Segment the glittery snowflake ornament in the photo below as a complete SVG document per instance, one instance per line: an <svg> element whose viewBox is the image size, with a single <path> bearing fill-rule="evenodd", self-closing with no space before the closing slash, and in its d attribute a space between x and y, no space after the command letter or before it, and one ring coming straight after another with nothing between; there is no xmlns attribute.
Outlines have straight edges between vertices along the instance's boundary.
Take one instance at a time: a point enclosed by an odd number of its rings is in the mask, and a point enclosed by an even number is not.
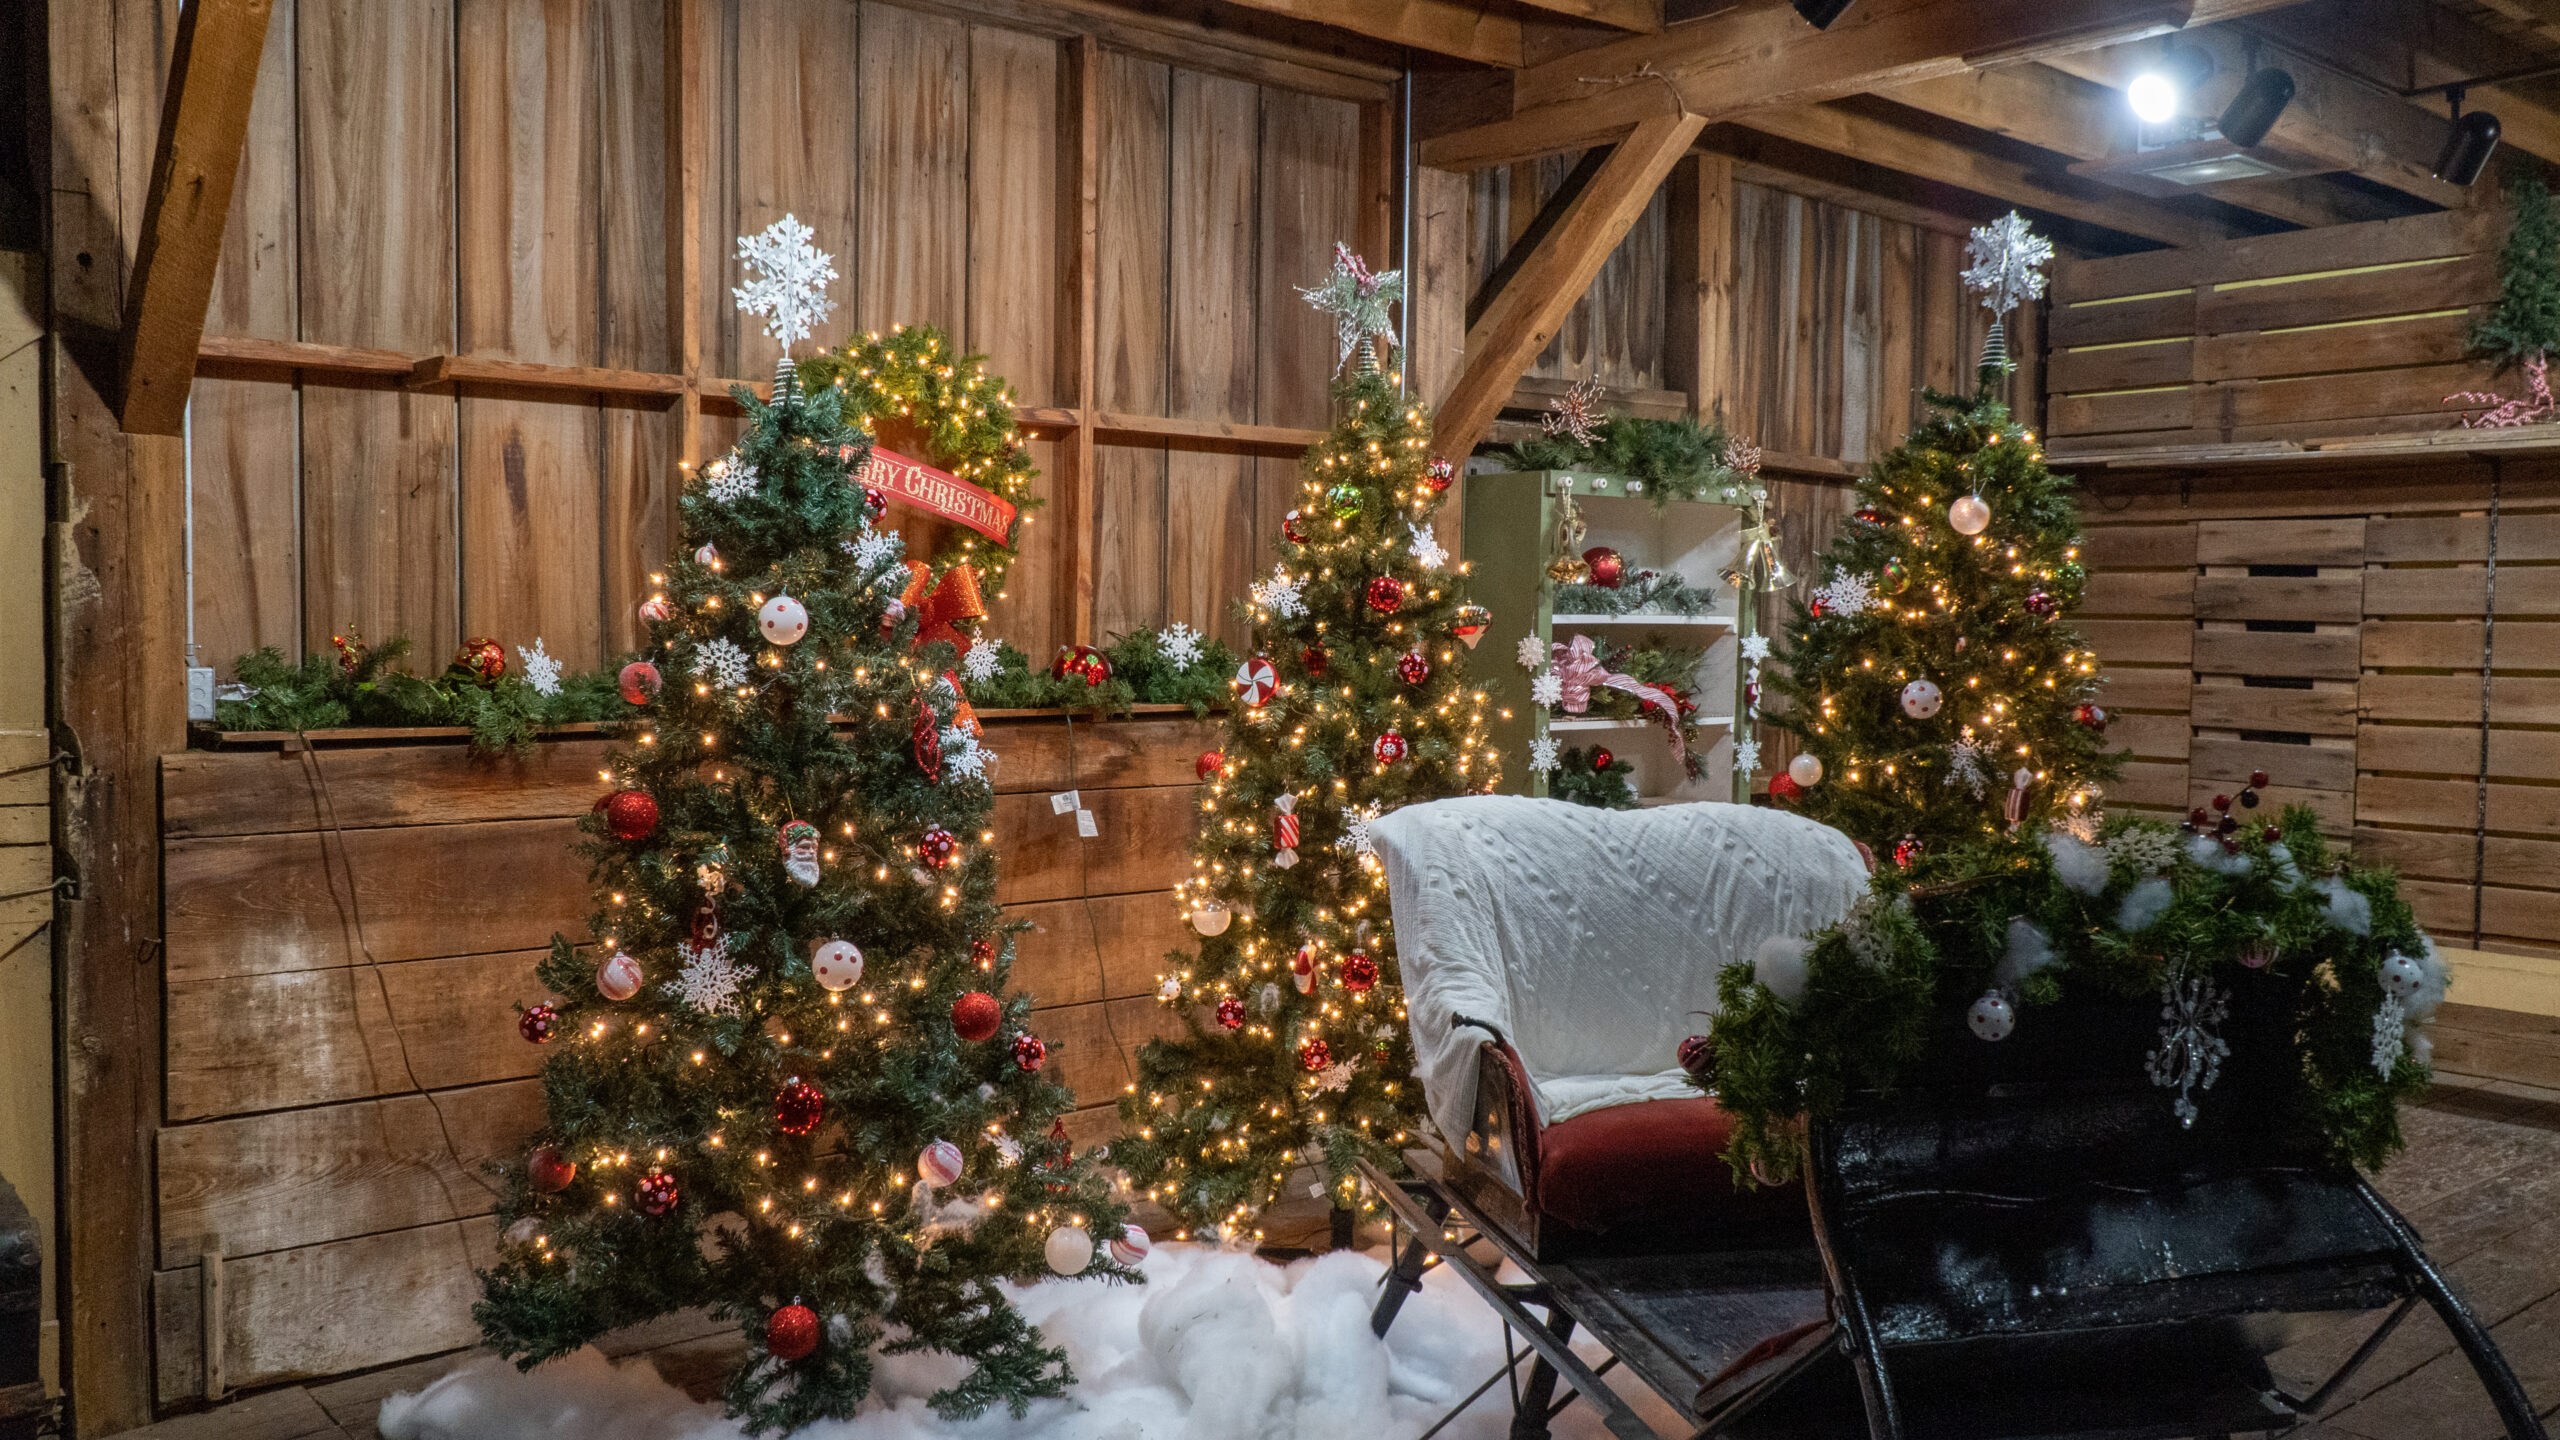
<svg viewBox="0 0 2560 1440"><path fill-rule="evenodd" d="M1411 547L1418 566L1427 571L1435 571L1444 567L1448 559L1447 551L1436 539L1436 526L1407 524L1412 537Z"/></svg>
<svg viewBox="0 0 2560 1440"><path fill-rule="evenodd" d="M1335 317L1339 349L1337 371L1356 353L1361 354L1363 371L1377 369L1376 341L1383 338L1391 347L1396 333L1389 308L1405 301L1404 281L1400 271L1375 273L1345 244L1337 243L1333 268L1319 285L1298 290L1317 311Z"/></svg>
<svg viewBox="0 0 2560 1440"><path fill-rule="evenodd" d="M1201 661L1203 636L1183 622L1176 621L1166 626L1158 634L1159 651L1165 660L1180 670L1187 670Z"/></svg>
<svg viewBox="0 0 2560 1440"><path fill-rule="evenodd" d="M733 290L739 311L766 318L765 330L779 342L786 353L835 308L824 296L825 285L838 277L830 256L817 250L811 242L814 232L788 214L755 236L739 238L737 257L747 268L761 273L748 284Z"/></svg>
<svg viewBox="0 0 2560 1440"><path fill-rule="evenodd" d="M1301 582L1290 577L1285 566L1276 565L1271 580L1253 584L1249 588L1252 603L1278 619L1291 619L1303 614L1305 609L1301 593Z"/></svg>
<svg viewBox="0 0 2560 1440"><path fill-rule="evenodd" d="M754 967L737 964L730 954L730 936L723 934L707 944L679 943L678 954L683 966L678 977L661 988L668 994L707 1014L733 1014L738 1010L740 990L757 973Z"/></svg>
<svg viewBox="0 0 2560 1440"><path fill-rule="evenodd" d="M560 693L562 668L558 660L548 655L542 639L538 636L530 650L518 647L523 674L527 682L537 693L546 697L554 697Z"/></svg>
<svg viewBox="0 0 2560 1440"><path fill-rule="evenodd" d="M1873 586L1863 577L1844 572L1834 577L1815 591L1815 612L1818 616L1857 617L1874 606Z"/></svg>
<svg viewBox="0 0 2560 1440"><path fill-rule="evenodd" d="M730 504L755 492L760 482L758 468L731 455L714 461L702 471L706 491L713 500L722 504Z"/></svg>
<svg viewBox="0 0 2560 1440"><path fill-rule="evenodd" d="M1532 771L1543 774L1554 771L1558 766L1558 741L1551 737L1542 737L1530 742L1529 764Z"/></svg>
<svg viewBox="0 0 2560 1440"><path fill-rule="evenodd" d="M1001 666L1001 651L997 643L981 635L973 640L961 661L962 672L973 682L983 683L994 678Z"/></svg>
<svg viewBox="0 0 2560 1440"><path fill-rule="evenodd" d="M697 649L691 669L692 674L724 689L733 689L745 684L749 662L744 652L726 638L716 638Z"/></svg>

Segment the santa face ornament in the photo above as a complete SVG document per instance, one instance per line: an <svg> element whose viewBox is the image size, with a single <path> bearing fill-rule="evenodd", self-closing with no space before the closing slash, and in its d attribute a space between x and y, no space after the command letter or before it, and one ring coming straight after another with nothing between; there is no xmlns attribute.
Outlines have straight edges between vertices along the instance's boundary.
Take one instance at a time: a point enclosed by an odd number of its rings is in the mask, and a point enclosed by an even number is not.
<svg viewBox="0 0 2560 1440"><path fill-rule="evenodd" d="M813 887L819 883L820 875L818 830L811 822L795 820L781 827L777 837L785 855L784 866L791 879L800 885Z"/></svg>

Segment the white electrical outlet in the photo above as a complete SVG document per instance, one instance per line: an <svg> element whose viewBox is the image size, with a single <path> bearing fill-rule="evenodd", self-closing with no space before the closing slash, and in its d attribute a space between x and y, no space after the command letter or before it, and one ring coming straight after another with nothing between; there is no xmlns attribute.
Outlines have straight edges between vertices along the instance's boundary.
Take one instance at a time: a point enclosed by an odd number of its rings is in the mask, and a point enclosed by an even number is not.
<svg viewBox="0 0 2560 1440"><path fill-rule="evenodd" d="M211 722L216 718L216 672L212 667L189 666L187 670L187 715L189 720Z"/></svg>

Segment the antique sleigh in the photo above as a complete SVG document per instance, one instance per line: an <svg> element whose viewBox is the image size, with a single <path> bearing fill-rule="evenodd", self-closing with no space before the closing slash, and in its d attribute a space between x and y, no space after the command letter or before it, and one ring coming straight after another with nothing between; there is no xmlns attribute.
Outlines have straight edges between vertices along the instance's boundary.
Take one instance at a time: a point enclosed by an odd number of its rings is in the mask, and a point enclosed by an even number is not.
<svg viewBox="0 0 2560 1440"><path fill-rule="evenodd" d="M1889 1097L1862 1097L1808 1136L1807 1183L1753 1190L1734 1186L1722 1158L1726 1118L1669 1065L1681 1034L1706 1028L1714 972L1773 933L1798 933L1838 918L1866 884L1859 852L1834 831L1772 811L1709 804L1612 813L1510 798L1468 798L1398 811L1373 831L1388 872L1420 1077L1447 1145L1416 1153L1413 1175L1366 1174L1396 1219L1395 1253L1372 1324L1383 1335L1426 1268L1445 1264L1497 1310L1525 1346L1457 1409L1508 1383L1515 1440L1539 1440L1566 1405L1591 1404L1620 1440L1664 1434L1603 1378L1625 1366L1697 1437L2186 1437L2284 1431L2317 1412L2421 1300L2435 1309L2480 1380L2510 1440L2548 1440L2521 1387L2483 1328L2423 1254L2412 1228L2350 1168L2307 1150L2279 1123L2292 1081L2281 993L2243 993L2228 1022L2232 1057L2189 1128L2143 1076L2158 1005L2065 1004L1997 1046L1971 1040L1950 1011L1924 1065ZM2267 1363L2313 1319L2342 1312L2380 1312L2362 1339L2319 1384L2288 1388ZM1596 1365L1572 1349L1579 1334L1607 1351Z"/></svg>

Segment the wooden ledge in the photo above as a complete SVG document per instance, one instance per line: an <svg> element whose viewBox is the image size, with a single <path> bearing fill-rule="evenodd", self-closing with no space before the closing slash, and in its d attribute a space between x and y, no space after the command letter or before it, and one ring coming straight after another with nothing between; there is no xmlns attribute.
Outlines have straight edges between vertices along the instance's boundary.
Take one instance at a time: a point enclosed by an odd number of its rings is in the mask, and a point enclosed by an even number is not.
<svg viewBox="0 0 2560 1440"><path fill-rule="evenodd" d="M2048 440L2047 464L2057 468L2162 469L2247 466L2274 463L2361 463L2379 459L2422 457L2461 459L2477 454L2560 454L2560 421L2506 429L2448 429L2292 440L2210 442L2086 450L2068 450L2066 441Z"/></svg>
<svg viewBox="0 0 2560 1440"><path fill-rule="evenodd" d="M450 743L467 741L472 732L465 726L350 726L301 732L276 730L226 731L199 724L191 731L191 740L201 742L198 748L228 750L284 747L297 741L312 745L349 745L406 742ZM1017 724L1084 717L1089 724L1192 714L1190 705L1170 703L1141 703L1119 711L1096 715L1091 708L982 708L975 711L982 722ZM601 736L610 722L573 722L538 730L537 740L572 740Z"/></svg>

